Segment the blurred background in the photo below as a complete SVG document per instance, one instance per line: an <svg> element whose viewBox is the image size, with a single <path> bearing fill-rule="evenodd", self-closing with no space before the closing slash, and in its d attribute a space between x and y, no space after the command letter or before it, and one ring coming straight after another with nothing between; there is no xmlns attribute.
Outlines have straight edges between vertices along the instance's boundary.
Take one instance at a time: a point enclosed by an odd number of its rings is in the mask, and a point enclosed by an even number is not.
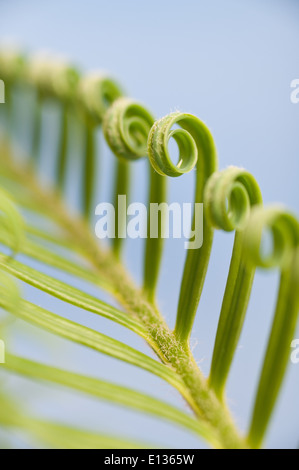
<svg viewBox="0 0 299 470"><path fill-rule="evenodd" d="M296 0L204 1L152 0L148 2L111 0L107 2L87 0L53 0L49 2L0 0L0 43L13 43L31 54L44 49L65 56L84 72L97 69L107 71L118 80L129 95L142 102L159 118L175 110L193 113L207 124L215 138L221 169L231 164L244 167L253 173L260 185L265 202L283 202L299 215L298 181L299 165L299 104L290 103L291 81L299 76L298 55L299 33L299 4ZM54 420L108 433L119 434L166 447L185 448L206 447L190 434L165 423L61 389L31 382L2 373L1 381L10 393L17 396L32 412ZM130 385L180 406L184 406L179 396L166 384L154 377L133 367L55 338L19 321L15 326L17 333L12 339L11 349L24 356L126 385ZM245 431L248 426L260 369L274 309L278 274L259 271L256 276L245 325L229 378L227 392L229 405L240 428ZM204 372L208 373L234 235L216 232L212 256L205 286L192 336L194 355ZM267 436L266 445L273 448L299 447L299 409L298 405L299 367L290 362L287 375ZM185 254L183 240L168 240L164 254L159 293L159 304L169 323L174 326L179 288ZM146 345L128 331L27 287L22 286L26 297L53 311L98 330L151 354ZM99 136L102 152L98 180L97 202L111 200L114 158L107 150ZM188 202L193 200L194 173L170 181L170 201ZM143 242L131 240L126 245L126 264L139 283L141 278ZM144 161L134 164L133 201L145 201L146 170ZM0 431L1 445L30 446L21 434L16 437ZM43 151L44 166L51 158L51 148L45 140ZM106 294L80 284L87 291L108 301ZM61 279L73 282L69 277L60 275Z"/></svg>

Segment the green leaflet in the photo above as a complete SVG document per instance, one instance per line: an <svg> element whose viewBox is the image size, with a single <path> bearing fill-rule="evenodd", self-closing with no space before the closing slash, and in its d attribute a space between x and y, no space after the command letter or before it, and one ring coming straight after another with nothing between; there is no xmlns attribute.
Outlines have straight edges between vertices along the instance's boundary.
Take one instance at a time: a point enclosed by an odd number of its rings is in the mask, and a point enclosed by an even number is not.
<svg viewBox="0 0 299 470"><path fill-rule="evenodd" d="M28 360L8 354L6 354L6 361L4 368L10 371L27 376L36 380L47 380L91 395L104 400L152 415L160 419L165 419L179 425L205 439L217 447L221 446L209 425L192 417L176 408L150 396L125 387L100 380L72 373Z"/></svg>
<svg viewBox="0 0 299 470"><path fill-rule="evenodd" d="M195 203L202 203L204 187L208 178L217 168L217 156L213 138L205 124L192 114L174 112L155 122L149 135L148 142L148 153L150 161L154 169L158 174L176 177L189 172L196 166L196 180ZM176 320L175 333L178 339L187 347L198 305L203 287L209 260L213 237L213 231L208 220L204 219L203 236L204 243L200 249L194 250L190 249L187 254L181 287ZM168 150L168 142L172 138L176 141L179 151L179 162L175 165L171 160ZM178 129L171 130L175 124L180 125ZM194 230L194 220L192 229Z"/></svg>
<svg viewBox="0 0 299 470"><path fill-rule="evenodd" d="M18 178L14 180L10 179L12 175L11 176L11 172L6 171L6 169L3 164L1 159L1 165L0 172L1 170L0 179L1 187L9 193L11 197L13 197L15 203L22 208L35 212L42 215L43 212L42 203L43 202L34 200L27 188L22 187L22 182L20 182Z"/></svg>
<svg viewBox="0 0 299 470"><path fill-rule="evenodd" d="M22 217L19 214L15 206L9 197L7 193L0 188L0 234L5 231L9 232L11 240L10 244L12 251L12 256L0 253L0 266L3 262L5 264L12 261L12 257L19 251L24 239L24 225ZM17 312L20 304L20 293L18 288L10 276L9 276L0 269L0 291L2 296L6 303L6 311L13 313Z"/></svg>
<svg viewBox="0 0 299 470"><path fill-rule="evenodd" d="M150 213L149 211L147 223L147 230L148 234L146 242L144 261L144 276L143 289L149 301L154 303L162 257L164 242L162 237L163 233L163 214L161 214L157 227L150 224ZM166 202L167 196L167 177L159 175L150 165L149 171L150 175L150 184L148 201L148 205L154 204L158 206ZM151 236L151 231L155 232L156 237Z"/></svg>
<svg viewBox="0 0 299 470"><path fill-rule="evenodd" d="M85 134L84 157L83 167L82 184L82 192L81 196L82 200L82 211L87 221L92 219L90 219L93 213L93 203L94 189L96 181L97 163L96 129L94 123L85 115L84 130Z"/></svg>
<svg viewBox="0 0 299 470"><path fill-rule="evenodd" d="M17 253L20 249L24 239L24 226L22 217L19 214L16 208L8 194L0 188L0 213L1 231L6 230L10 235L10 245L13 253Z"/></svg>
<svg viewBox="0 0 299 470"><path fill-rule="evenodd" d="M20 306L20 292L17 285L12 278L5 273L0 270L0 289L1 295L5 298L6 308L7 311L13 313L17 312ZM0 331L1 329L1 322L0 324Z"/></svg>
<svg viewBox="0 0 299 470"><path fill-rule="evenodd" d="M62 110L54 191L41 187L31 169L14 160L10 143L1 144L1 181L21 206L55 222L59 231L47 234L42 228L26 226L27 239L22 235L15 207L8 211L4 196L0 210L4 223L0 232L0 242L28 257L105 288L115 296L129 312L130 316L71 287L9 258L2 261L0 267L19 278L65 301L115 321L143 336L168 366L162 364L120 342L53 314L24 300L15 308L16 291L12 280L3 272L0 276L2 305L19 317L56 334L151 372L167 381L179 390L198 417L203 416L208 424L203 427L201 419L196 420L198 435L202 435L215 446L233 448L260 446L278 395L288 361L290 342L295 329L299 305L298 294L299 279L298 220L280 208L260 209L261 195L254 178L243 169L231 168L217 174L217 158L213 139L207 127L196 117L186 113L173 113L155 122L151 114L135 101L122 96L122 92L116 83L100 74L82 76L69 64L50 57L23 58L21 54L0 52L0 67L7 85L8 97L12 97L17 86L35 90L37 98L33 127L32 152L37 161L42 132L41 113L43 104L50 99ZM147 238L144 262L144 279L142 292L136 287L117 260L121 256L122 238L115 239L112 253L103 251L94 240L86 222L91 217L96 171L95 131L102 125L107 143L118 158L113 189L115 203L119 194L130 195L130 161L148 155L151 163L149 177L149 202L160 203L166 201L166 177L178 176L196 168L196 187L195 202L205 202L203 245L200 249L188 251L180 292L175 331L171 332L154 304L163 246L162 225L157 228L158 238ZM256 266L281 268L281 277L275 315L260 378L247 442L238 434L223 402L224 387L242 328ZM197 367L189 348L189 338L205 279L212 243L214 228L236 231L233 253L215 341L210 377L207 382ZM78 217L70 215L59 197L65 182L67 160L70 156L67 114L70 110L81 116L85 132L85 149L79 190L84 214ZM193 426L194 422L165 405L113 385L101 382L101 397L119 400L120 394L129 406L139 406L185 426ZM95 380L47 368L18 358L13 365L34 377L48 379L83 390L100 396ZM47 423L40 424L32 418L31 432L44 432L48 440L57 438L67 447L69 437L86 443L85 434ZM273 234L274 248L270 258L263 257L260 248L262 234L268 228ZM15 104L9 99L6 120L6 135L13 137ZM172 137L179 147L179 162L173 165L168 150L168 142ZM124 231L124 222L117 203L117 230ZM63 255L54 254L52 249L60 248ZM0 409L0 422L5 412ZM20 419L17 426L23 427ZM29 420L25 425L30 430Z"/></svg>
<svg viewBox="0 0 299 470"><path fill-rule="evenodd" d="M5 117L5 137L10 139L13 135L14 126L13 103L13 85L18 84L24 80L25 76L25 60L23 55L20 50L12 49L7 47L1 49L0 54L0 61L1 79L5 80L5 85L6 105L3 110Z"/></svg>
<svg viewBox="0 0 299 470"><path fill-rule="evenodd" d="M28 239L22 243L21 253L29 257L52 267L56 268L65 272L83 279L96 285L105 287L109 290L111 289L107 280L94 272L74 262L70 261L64 257L56 254L44 247L40 244ZM0 232L0 241L8 246L12 245L9 235L4 232Z"/></svg>
<svg viewBox="0 0 299 470"><path fill-rule="evenodd" d="M32 125L31 148L31 152L30 150L31 160L32 164L34 165L38 164L40 153L41 146L42 126L42 120L43 98L41 94L37 89L35 98L33 104L32 103L33 109Z"/></svg>
<svg viewBox="0 0 299 470"><path fill-rule="evenodd" d="M45 231L44 229L39 229L38 227L30 225L26 225L26 231L28 238L35 242L40 243L40 241L48 242L54 246L54 248L61 247L70 251L70 254L77 253L79 253L83 250L77 244L60 229L59 228L57 232L52 230Z"/></svg>
<svg viewBox="0 0 299 470"><path fill-rule="evenodd" d="M248 439L251 447L260 447L275 404L290 357L290 345L293 338L297 322L299 310L299 221L282 207L276 206L270 206L264 209L258 207L252 214L245 233L245 245L248 264L264 268L279 267L281 272L280 283L273 322L264 359L255 401ZM268 229L273 237L273 246L270 254L264 255L261 249L262 236Z"/></svg>
<svg viewBox="0 0 299 470"><path fill-rule="evenodd" d="M129 162L139 159L147 155L147 143L150 130L154 123L154 119L150 112L140 104L128 98L122 97L115 101L105 115L103 123L103 132L106 140L111 150L118 158L116 174L116 183L114 200L116 202L118 194L128 195L129 191ZM151 227L149 213L148 215L147 226L148 236L146 240L144 263L144 274L143 289L149 301L154 302L162 255L163 244L162 233L162 219L157 227ZM166 178L153 171L151 165L149 168L149 185L148 206L153 203L158 204L162 203L166 201ZM119 213L118 203L115 204L117 222L116 227L117 230L114 242L114 252L119 258L122 245L122 239L116 235L127 229L125 226L124 214ZM152 230L156 230L158 236L154 237L149 236Z"/></svg>
<svg viewBox="0 0 299 470"><path fill-rule="evenodd" d="M205 189L204 200L204 205L207 219L213 227L227 231L236 231L234 244L230 266L218 324L209 379L209 383L219 397L223 398L224 387L243 326L255 270L244 262L243 243L243 230L248 220L252 207L262 203L262 197L258 184L250 173L243 169L235 167L230 167L222 171L214 173L209 179Z"/></svg>
<svg viewBox="0 0 299 470"><path fill-rule="evenodd" d="M49 101L54 101L57 96L63 101L62 110L62 122L56 175L60 188L63 183L66 162L67 140L67 111L68 105L73 99L79 80L79 73L75 68L61 60L48 56L46 60L42 57L38 55L32 58L27 65L27 77L26 84L30 86L34 83L38 83L39 87L36 90L36 94L33 106L31 160L34 167L38 168L40 157L42 130L42 110Z"/></svg>
<svg viewBox="0 0 299 470"><path fill-rule="evenodd" d="M108 319L116 322L130 329L150 342L147 332L140 322L134 319L127 314L75 288L54 278L44 274L15 260L12 260L8 263L0 263L0 268L23 281L41 290L62 300L78 307L99 315L103 316Z"/></svg>
<svg viewBox="0 0 299 470"><path fill-rule="evenodd" d="M7 400L6 396L0 395L1 404L0 413L0 424L5 427L10 428L15 428L23 430L33 436L37 441L45 443L47 446L58 449L123 449L146 448L146 444L138 443L117 437L98 434L54 423L36 418L22 411L13 403Z"/></svg>
<svg viewBox="0 0 299 470"><path fill-rule="evenodd" d="M69 108L66 104L62 104L61 109L61 118L60 133L58 147L58 153L56 165L56 177L57 185L61 192L63 192L66 183L67 169L68 148L69 130Z"/></svg>
<svg viewBox="0 0 299 470"><path fill-rule="evenodd" d="M126 235L126 207L124 212L120 210L118 196L126 196L126 203L128 204L129 193L130 179L130 168L128 162L120 160L117 160L116 164L115 175L115 186L113 189L113 198L115 213L115 237L113 240L113 251L117 259L121 259L121 253L124 239Z"/></svg>
<svg viewBox="0 0 299 470"><path fill-rule="evenodd" d="M186 395L186 391L181 380L173 370L129 346L91 329L61 317L27 301L22 300L18 310L13 313L19 318L30 322L62 337L88 347L97 351L141 368L165 380L176 388L184 395ZM0 299L0 305L4 308L8 307L5 299Z"/></svg>
<svg viewBox="0 0 299 470"><path fill-rule="evenodd" d="M89 220L93 212L93 199L96 181L96 175L98 172L97 166L98 160L96 141L96 126L101 124L105 113L109 107L122 93L118 85L110 78L98 73L87 75L80 83L80 106L82 110L85 134L85 141L82 188L82 208L86 219Z"/></svg>

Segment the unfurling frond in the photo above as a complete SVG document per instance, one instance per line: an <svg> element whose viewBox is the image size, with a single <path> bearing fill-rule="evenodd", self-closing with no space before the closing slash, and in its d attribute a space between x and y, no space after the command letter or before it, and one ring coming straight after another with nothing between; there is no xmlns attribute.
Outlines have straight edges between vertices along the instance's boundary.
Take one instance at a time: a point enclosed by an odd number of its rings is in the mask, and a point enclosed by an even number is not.
<svg viewBox="0 0 299 470"><path fill-rule="evenodd" d="M134 366L167 382L181 394L193 415L131 388L48 366L7 352L3 369L40 381L52 382L112 403L145 413L181 426L219 448L253 448L261 446L286 370L290 343L295 330L299 307L299 224L297 218L281 207L263 207L261 192L253 176L243 168L231 167L219 172L215 143L207 126L195 116L187 113L175 112L157 120L146 107L126 96L117 82L101 72L85 75L67 61L43 55L31 58L16 51L0 51L0 72L6 87L6 104L1 109L4 127L0 139L0 307L13 318L21 319L58 336ZM170 329L157 306L157 290L164 246L162 215L155 227L148 217L144 254L142 287L138 287L131 278L121 260L124 244L125 216L118 204L118 196L123 195L129 198L134 183L130 168L139 158L148 158L148 205L165 203L167 199L167 180L193 171L196 181L194 203L204 205L202 247L188 250L182 277L174 332ZM250 428L247 437L240 435L228 411L225 401L225 386L243 326L255 271L257 267L279 269L281 273L276 309L260 377ZM235 233L235 240L218 325L209 377L205 378L196 364L190 349L190 337L206 277L215 229ZM21 405L1 393L0 425L24 430L50 446L78 448L142 447L147 445L108 435L97 434L42 420L24 412ZM99 128L116 160L113 189L117 236L109 248L105 248L95 240L89 223L93 214L99 155L96 134ZM144 340L156 355L156 359L118 340L49 311L22 297L19 292L18 280L81 310L82 318L85 312L101 316L133 332ZM58 110L59 130L56 153L53 157L54 174L51 188L44 187L39 178L43 137L50 132L46 127L41 115L50 102ZM71 213L64 202L69 168L72 164L71 146L74 135L71 118L80 130L83 142L76 190L80 200L80 212ZM33 123L29 138L30 156L16 155L15 115L19 105L15 93L17 88L20 95L30 94L31 106L26 117ZM118 302L118 308L72 285L72 280L61 280L61 276L86 282L104 290ZM263 235L268 230L272 234L273 250L265 256L261 248ZM171 138L177 143L179 160L174 164L169 151ZM192 231L196 229L194 209Z"/></svg>

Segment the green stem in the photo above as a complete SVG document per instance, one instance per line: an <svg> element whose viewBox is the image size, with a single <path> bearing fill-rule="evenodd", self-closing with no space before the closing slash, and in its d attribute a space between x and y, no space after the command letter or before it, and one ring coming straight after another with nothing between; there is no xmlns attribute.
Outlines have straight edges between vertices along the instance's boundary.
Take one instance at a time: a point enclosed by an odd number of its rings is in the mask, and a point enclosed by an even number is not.
<svg viewBox="0 0 299 470"><path fill-rule="evenodd" d="M129 193L130 179L130 169L129 162L123 159L116 159L116 170L115 183L114 196L115 218L115 237L113 241L113 251L116 258L120 259L121 252L123 245L123 241L126 235L126 210L124 211L119 210L119 203L118 196L122 195L126 196L126 200L128 200Z"/></svg>
<svg viewBox="0 0 299 470"><path fill-rule="evenodd" d="M155 299L155 295L161 261L164 241L162 237L163 225L163 213L161 213L161 219L157 221L158 225L157 227L151 227L151 221L150 212L151 204L160 204L165 202L167 189L167 177L160 175L154 171L150 164L149 166L150 182L148 210L148 219L147 224L148 236L146 240L144 268L144 286L143 284L144 293L148 300L153 303ZM157 237L150 236L150 232L155 228Z"/></svg>
<svg viewBox="0 0 299 470"><path fill-rule="evenodd" d="M242 232L237 231L236 234L228 277L219 320L213 353L212 362L209 380L210 385L220 399L223 399L224 388L243 325L250 295L255 270L242 262Z"/></svg>
<svg viewBox="0 0 299 470"><path fill-rule="evenodd" d="M90 220L92 213L92 208L94 192L95 175L96 167L96 146L95 125L86 115L85 128L85 158L83 166L83 191L82 195L83 201L82 200L83 212L86 220Z"/></svg>
<svg viewBox="0 0 299 470"><path fill-rule="evenodd" d="M66 182L67 159L68 139L68 109L67 105L63 104L62 103L61 116L60 135L58 147L58 153L56 174L57 176L56 180L59 188L62 193Z"/></svg>
<svg viewBox="0 0 299 470"><path fill-rule="evenodd" d="M42 120L42 107L43 103L42 94L37 90L35 100L33 106L33 126L32 135L31 154L32 162L35 167L38 165L40 155L41 147Z"/></svg>

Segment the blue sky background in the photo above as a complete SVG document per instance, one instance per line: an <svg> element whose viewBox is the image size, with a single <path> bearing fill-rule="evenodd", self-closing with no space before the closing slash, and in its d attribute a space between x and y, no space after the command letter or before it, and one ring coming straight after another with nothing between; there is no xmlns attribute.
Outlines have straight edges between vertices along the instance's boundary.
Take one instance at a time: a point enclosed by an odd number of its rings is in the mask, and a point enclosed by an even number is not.
<svg viewBox="0 0 299 470"><path fill-rule="evenodd" d="M299 143L298 138L299 106L290 102L290 82L299 76L298 54L299 34L299 2L283 0L221 1L170 0L145 2L112 0L108 2L87 0L53 0L49 2L0 0L0 40L12 41L29 51L50 50L65 56L80 66L83 71L98 69L108 71L119 80L129 95L145 103L158 118L176 109L193 113L202 119L212 131L216 143L221 169L231 164L244 167L254 174L261 187L265 202L283 202L298 214ZM9 378L4 385L15 394L22 392L22 399L33 412L81 426L134 437L147 441L180 448L197 446L199 441L189 434L164 423L74 394L54 387L35 385L24 379ZM277 273L258 273L256 277L244 329L228 382L228 402L241 429L245 430L248 424L260 367L272 316L278 279ZM52 364L91 374L127 385L134 383L137 388L180 405L182 400L166 384L142 371L52 337L20 322L14 348L19 352ZM205 287L193 333L194 354L206 374L209 369L213 344L229 264L233 234L216 233L214 247ZM291 364L271 425L266 444L270 447L297 447L299 443L299 413L298 406L299 366ZM174 324L178 292L185 253L182 241L168 241L164 257L159 294L159 303L170 324ZM96 318L24 286L26 296L46 307L117 338L150 354L146 346L132 334L100 318ZM110 199L111 190L113 157L104 149L98 179L98 201ZM193 201L194 173L170 181L170 200L181 202ZM129 241L126 248L126 261L134 276L140 280L142 263L142 243ZM135 180L133 199L141 202L145 197L145 162L139 162L134 166ZM44 165L52 158L46 144L43 155ZM85 289L99 296L89 285ZM21 437L18 445L25 445Z"/></svg>

